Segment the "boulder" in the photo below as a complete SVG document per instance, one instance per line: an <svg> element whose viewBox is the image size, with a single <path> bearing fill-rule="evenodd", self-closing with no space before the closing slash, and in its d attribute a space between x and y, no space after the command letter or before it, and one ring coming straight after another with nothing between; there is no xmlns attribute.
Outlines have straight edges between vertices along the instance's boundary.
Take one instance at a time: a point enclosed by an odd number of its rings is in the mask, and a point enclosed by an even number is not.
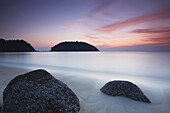
<svg viewBox="0 0 170 113"><path fill-rule="evenodd" d="M13 113L77 113L80 109L79 101L77 97L73 91L64 83L59 80L55 79L51 74L44 70L39 69L41 70L36 70L16 77L12 80L10 82L4 90L3 95L3 100L4 104L3 107L3 111L6 113L10 112Z"/></svg>
<svg viewBox="0 0 170 113"><path fill-rule="evenodd" d="M144 94L137 85L134 84L128 81L111 81L107 83L99 90L105 94L113 96L122 96L130 98L134 100L141 101L148 103L152 103L150 101Z"/></svg>

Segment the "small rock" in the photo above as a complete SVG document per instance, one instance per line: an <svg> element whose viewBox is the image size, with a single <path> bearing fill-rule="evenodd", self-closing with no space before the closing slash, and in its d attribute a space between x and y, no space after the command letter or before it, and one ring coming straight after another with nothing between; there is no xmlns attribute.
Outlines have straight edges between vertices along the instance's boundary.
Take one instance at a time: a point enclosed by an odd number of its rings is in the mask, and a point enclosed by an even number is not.
<svg viewBox="0 0 170 113"><path fill-rule="evenodd" d="M5 89L3 93L3 97L4 107L3 111L6 113L10 112L14 113L77 113L80 109L79 101L76 95L75 94L67 85L60 81L54 78L51 74L44 70L37 70L15 77L13 80L12 79Z"/></svg>
<svg viewBox="0 0 170 113"><path fill-rule="evenodd" d="M151 103L150 101L144 94L140 89L139 87L132 83L128 81L111 81L107 83L99 90L105 94L113 96L122 96L130 98L138 101L142 101L147 103Z"/></svg>

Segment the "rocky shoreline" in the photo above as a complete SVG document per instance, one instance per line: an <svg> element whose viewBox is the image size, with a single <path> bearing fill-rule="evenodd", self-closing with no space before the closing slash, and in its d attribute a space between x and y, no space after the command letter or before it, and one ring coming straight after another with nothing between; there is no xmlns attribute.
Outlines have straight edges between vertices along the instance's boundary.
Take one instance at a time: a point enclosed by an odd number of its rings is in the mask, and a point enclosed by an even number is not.
<svg viewBox="0 0 170 113"><path fill-rule="evenodd" d="M27 74L20 75L11 80L10 82L5 89L3 93L3 102L4 102L3 106L3 110L5 113L14 112L22 113L24 112L29 113L33 113L37 112L44 113L44 112L49 113L77 113L80 109L79 101L77 97L73 91L64 83L59 80L55 79L51 74L46 71L41 69L42 70L37 70L26 73Z"/></svg>
<svg viewBox="0 0 170 113"><path fill-rule="evenodd" d="M50 73L45 70L39 69L41 70L35 70L22 75L20 75L11 80L8 84L3 93L3 99L4 103L3 106L3 110L5 113L14 112L25 112L29 113L40 112L47 112L51 113L55 112L60 113L76 113L80 111L80 104L79 100L77 96L66 84L61 81L54 78ZM139 101L148 102L146 103L151 103L150 101L136 85L130 82L126 81L112 81L107 83L100 89L104 94L114 96L122 96L130 98Z"/></svg>

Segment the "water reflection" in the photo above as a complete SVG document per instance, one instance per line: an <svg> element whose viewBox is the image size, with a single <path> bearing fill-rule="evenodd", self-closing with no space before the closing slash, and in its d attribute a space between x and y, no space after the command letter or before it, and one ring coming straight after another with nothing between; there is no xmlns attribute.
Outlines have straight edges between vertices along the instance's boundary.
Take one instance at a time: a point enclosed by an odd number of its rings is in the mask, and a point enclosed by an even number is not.
<svg viewBox="0 0 170 113"><path fill-rule="evenodd" d="M138 85L148 95L151 100L156 103L161 102L158 99L164 100L164 102L168 102L167 98L169 98L170 92L170 69L169 71L170 63L170 53L160 53L138 52L107 52L101 53L103 52L97 53L66 53L44 52L29 52L25 53L0 53L0 66L15 67L15 68L31 70L40 69L40 68L45 69L51 73L57 78L63 76L72 77L70 78L75 78L79 77L83 81L87 79L93 80L98 82L96 87L99 88L107 82L113 80L127 80L132 82ZM9 74L6 77L7 72L4 71L0 76L1 78L0 83L0 87L3 87L0 92L2 92L5 86L4 84L8 83L15 75ZM156 94L159 95L163 95L164 98L153 99L152 98L156 98Z"/></svg>
<svg viewBox="0 0 170 113"><path fill-rule="evenodd" d="M156 53L150 52L152 53L146 52L107 52L101 53L103 52L97 53L69 53L41 52L28 52L24 53L1 53L0 56L0 65L4 65L6 66L22 68L31 69L37 69L41 68L49 70L53 72L62 73L72 74L97 78L101 80L120 79L124 79L128 80L129 79L134 81L138 81L139 83L148 81L149 84L151 77L155 81L162 79L168 83L170 82L170 78L169 73L170 73L169 66L170 68L170 63L169 56L170 58L170 53Z"/></svg>

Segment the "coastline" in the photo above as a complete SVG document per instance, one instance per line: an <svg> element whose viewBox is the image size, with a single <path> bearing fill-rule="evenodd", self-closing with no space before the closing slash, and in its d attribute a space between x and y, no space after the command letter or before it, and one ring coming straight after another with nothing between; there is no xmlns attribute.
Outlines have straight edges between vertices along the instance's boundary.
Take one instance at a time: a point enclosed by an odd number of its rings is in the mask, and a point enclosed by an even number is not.
<svg viewBox="0 0 170 113"><path fill-rule="evenodd" d="M78 97L80 101L80 107L81 105L80 112L78 113L114 113L112 112L121 113L128 113L126 112L133 113L145 113L143 112L152 113L169 113L170 107L169 109L170 102L154 103L149 104L132 100L124 97L115 97L109 96L102 94L99 90L103 84L103 82L99 81L97 81L93 78L82 77L78 76L70 75L62 75L55 73L51 73L54 77L62 81L68 85L76 94ZM23 74L33 70L18 68L12 67L0 66L1 77L0 82L0 105L2 109L2 94L4 89L11 79L18 75Z"/></svg>
<svg viewBox="0 0 170 113"><path fill-rule="evenodd" d="M2 110L2 106L3 102L2 104L3 100L2 99L3 95L3 91L6 86L10 81L11 80L16 76L27 72L31 70L19 68L13 67L4 66L0 66L0 105Z"/></svg>

